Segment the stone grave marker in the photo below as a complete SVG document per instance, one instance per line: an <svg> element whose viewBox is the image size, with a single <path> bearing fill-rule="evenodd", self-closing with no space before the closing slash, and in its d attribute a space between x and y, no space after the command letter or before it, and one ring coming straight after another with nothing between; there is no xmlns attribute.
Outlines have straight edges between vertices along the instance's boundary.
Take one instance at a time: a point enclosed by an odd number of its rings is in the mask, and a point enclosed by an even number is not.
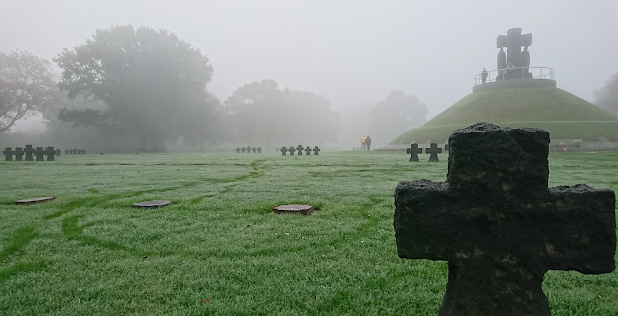
<svg viewBox="0 0 618 316"><path fill-rule="evenodd" d="M442 260L448 261L449 270L446 290L438 316L454 315L463 316L489 315L512 316L535 315L550 316L548 300L542 290L543 276L549 270L575 270L585 274L609 273L615 269L614 257L616 248L615 195L612 190L597 190L584 184L548 188L548 175L549 133L538 129L526 128L509 129L486 123L481 123L453 132L449 139L450 149L446 182L433 182L425 179L399 183L395 192L395 207L394 224L398 254L400 258Z"/></svg>
<svg viewBox="0 0 618 316"><path fill-rule="evenodd" d="M287 150L289 151L291 156L293 156L295 151L295 148L293 147L291 147Z"/></svg>
<svg viewBox="0 0 618 316"><path fill-rule="evenodd" d="M313 150L314 151L314 155L319 155L320 148L319 150L318 146L315 146Z"/></svg>
<svg viewBox="0 0 618 316"><path fill-rule="evenodd" d="M13 152L11 147L7 147L3 152L3 155L5 155L5 161L13 161L12 155L13 157Z"/></svg>
<svg viewBox="0 0 618 316"><path fill-rule="evenodd" d="M36 161L44 161L44 156L46 152L47 151L43 150L43 147L36 147L36 149L34 153L36 156L35 162Z"/></svg>
<svg viewBox="0 0 618 316"><path fill-rule="evenodd" d="M277 214L289 214L306 215L310 215L315 211L313 207L309 205L308 205L289 204L291 205L284 205L278 206L274 208L274 213Z"/></svg>
<svg viewBox="0 0 618 316"><path fill-rule="evenodd" d="M72 154L79 154L78 150L75 148L74 148L72 152Z"/></svg>
<svg viewBox="0 0 618 316"><path fill-rule="evenodd" d="M445 151L449 151L450 147L448 143L445 143L444 145L444 149Z"/></svg>
<svg viewBox="0 0 618 316"><path fill-rule="evenodd" d="M59 149L56 149L56 155L59 156L61 156L59 155L63 152Z"/></svg>
<svg viewBox="0 0 618 316"><path fill-rule="evenodd" d="M54 155L56 154L56 150L54 150L54 147L48 147L46 151L45 149L45 155L47 155L47 161L55 161Z"/></svg>
<svg viewBox="0 0 618 316"><path fill-rule="evenodd" d="M437 143L431 143L430 147L426 149L425 150L426 153L430 154L429 160L427 161L432 162L439 162L438 155L436 154L441 153L442 153L442 149L437 146Z"/></svg>
<svg viewBox="0 0 618 316"><path fill-rule="evenodd" d="M238 153L240 153L240 149L238 146L236 149L237 154Z"/></svg>
<svg viewBox="0 0 618 316"><path fill-rule="evenodd" d="M172 202L171 201L161 200L153 200L151 201L146 201L132 204L132 207L139 208L156 208L166 206L172 204Z"/></svg>
<svg viewBox="0 0 618 316"><path fill-rule="evenodd" d="M86 150L85 149L81 149L81 154L85 154L86 152Z"/></svg>
<svg viewBox="0 0 618 316"><path fill-rule="evenodd" d="M261 153L262 150L261 147L258 147L257 150L258 153Z"/></svg>
<svg viewBox="0 0 618 316"><path fill-rule="evenodd" d="M241 152L244 153L246 152L246 148L245 147L241 147Z"/></svg>
<svg viewBox="0 0 618 316"><path fill-rule="evenodd" d="M411 155L409 161L415 162L419 162L418 154L421 154L423 150L423 149L418 147L418 144L415 143L410 145L411 147L406 150L407 154L409 154Z"/></svg>
<svg viewBox="0 0 618 316"><path fill-rule="evenodd" d="M251 148L252 147L248 146L246 148L246 153L251 153Z"/></svg>
<svg viewBox="0 0 618 316"><path fill-rule="evenodd" d="M23 148L17 146L14 152L15 156L15 161L23 161L23 157L24 153Z"/></svg>
<svg viewBox="0 0 618 316"><path fill-rule="evenodd" d="M309 146L306 146L305 149L306 155L310 155L312 150Z"/></svg>
<svg viewBox="0 0 618 316"><path fill-rule="evenodd" d="M252 149L252 153L256 153L257 149L258 148L254 147Z"/></svg>
<svg viewBox="0 0 618 316"><path fill-rule="evenodd" d="M298 145L296 149L298 151L298 155L302 155L303 153L304 148L303 147L302 145Z"/></svg>
<svg viewBox="0 0 618 316"><path fill-rule="evenodd" d="M283 156L285 156L287 151L287 148L286 147L282 147L281 150Z"/></svg>
<svg viewBox="0 0 618 316"><path fill-rule="evenodd" d="M280 151L278 147L276 147L275 150L277 152L279 152Z"/></svg>
<svg viewBox="0 0 618 316"><path fill-rule="evenodd" d="M46 202L50 201L55 199L55 197L38 197L36 198L32 198L15 201L14 204L19 205L23 205L39 203Z"/></svg>
<svg viewBox="0 0 618 316"><path fill-rule="evenodd" d="M35 160L33 158L34 149L32 145L26 145L25 150L26 156L25 161L31 161Z"/></svg>
<svg viewBox="0 0 618 316"><path fill-rule="evenodd" d="M67 156L70 152L68 149L65 149L65 153Z"/></svg>

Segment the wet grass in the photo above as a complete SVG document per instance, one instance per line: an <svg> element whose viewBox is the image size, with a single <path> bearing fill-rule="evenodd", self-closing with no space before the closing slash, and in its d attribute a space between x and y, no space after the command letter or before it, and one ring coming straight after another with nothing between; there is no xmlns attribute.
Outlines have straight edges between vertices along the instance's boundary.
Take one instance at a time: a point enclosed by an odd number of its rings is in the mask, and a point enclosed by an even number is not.
<svg viewBox="0 0 618 316"><path fill-rule="evenodd" d="M392 224L394 210L393 193L398 182L424 178L444 182L447 173L446 154L439 163L410 163L402 152L323 152L318 156L282 156L274 152L259 154L218 153L214 154L63 155L55 162L14 162L3 164L0 200L0 315L9 315L302 315L436 315L444 292L448 270L445 262L398 259ZM543 285L554 315L618 315L618 273L599 275L549 271ZM552 153L550 157L550 186L585 183L596 188L618 190L618 153ZM283 204L312 204L320 211L309 217L272 214L272 206ZM174 205L156 209L131 208L132 203L155 199L171 200ZM13 205L13 201L38 196L56 196L52 202L22 206Z"/></svg>

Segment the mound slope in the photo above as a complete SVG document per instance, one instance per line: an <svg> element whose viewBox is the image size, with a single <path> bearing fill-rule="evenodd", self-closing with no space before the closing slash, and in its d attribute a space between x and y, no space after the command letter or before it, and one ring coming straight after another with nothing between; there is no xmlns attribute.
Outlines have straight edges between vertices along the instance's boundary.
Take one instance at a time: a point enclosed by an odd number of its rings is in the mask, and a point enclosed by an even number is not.
<svg viewBox="0 0 618 316"><path fill-rule="evenodd" d="M412 142L423 143L429 140L438 143L444 143L454 130L466 127L478 122L487 122L506 127L531 127L540 128L549 132L552 139L581 139L585 141L599 141L599 137L603 137L610 141L618 141L618 118L598 107L564 90L554 87L529 87L525 88L511 88L484 90L471 93L420 127L405 132L390 143L391 145L408 144Z"/></svg>

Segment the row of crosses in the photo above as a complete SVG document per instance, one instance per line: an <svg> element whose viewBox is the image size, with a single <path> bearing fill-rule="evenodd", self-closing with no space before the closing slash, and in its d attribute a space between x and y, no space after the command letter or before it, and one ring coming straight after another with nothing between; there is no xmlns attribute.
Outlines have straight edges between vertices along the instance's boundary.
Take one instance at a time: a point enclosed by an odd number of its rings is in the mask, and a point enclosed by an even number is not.
<svg viewBox="0 0 618 316"><path fill-rule="evenodd" d="M45 149L42 147L36 147L36 149L31 145L26 145L26 148L18 147L14 150L10 147L5 148L2 155L5 155L5 161L45 161L44 156L47 155L47 161L55 161L54 155L60 155L61 152L60 149L54 149L54 147L48 147ZM15 156L15 160L13 160L13 156ZM25 159L23 158L25 154Z"/></svg>
<svg viewBox="0 0 618 316"><path fill-rule="evenodd" d="M86 153L85 149L79 149L73 148L75 149L65 149L65 154L84 154Z"/></svg>
<svg viewBox="0 0 618 316"><path fill-rule="evenodd" d="M426 153L430 155L428 162L439 162L437 153L442 153L442 148L438 147L437 143L431 143L430 147L424 150ZM414 143L408 148L406 152L411 155L409 161L415 162L419 162L418 154L422 153L423 149L418 147L418 144ZM449 151L449 144L445 144L445 151Z"/></svg>
<svg viewBox="0 0 618 316"><path fill-rule="evenodd" d="M261 147L255 147L247 146L246 148L244 147L238 147L236 148L236 152L238 153L242 152L243 153L252 153L250 152L256 153L257 150L257 153L261 153L262 150Z"/></svg>
<svg viewBox="0 0 618 316"><path fill-rule="evenodd" d="M280 150L284 156L285 156L288 151L292 157L296 151L299 156L302 155L304 150L306 155L311 155L311 151L313 151L315 155L319 155L319 151L322 151L317 147L319 146L315 146L312 150L310 146L304 147L301 145L297 145L299 146L295 148L293 147L289 147L289 149L283 146Z"/></svg>

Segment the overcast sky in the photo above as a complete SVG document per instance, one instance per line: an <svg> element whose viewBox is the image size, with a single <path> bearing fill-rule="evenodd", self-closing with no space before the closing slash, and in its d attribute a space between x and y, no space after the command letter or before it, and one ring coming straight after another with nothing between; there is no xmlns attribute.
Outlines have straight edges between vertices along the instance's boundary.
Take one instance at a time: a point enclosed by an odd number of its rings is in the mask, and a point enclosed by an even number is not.
<svg viewBox="0 0 618 316"><path fill-rule="evenodd" d="M600 88L611 75L618 72L618 0L575 1L571 0L470 1L427 1L253 0L248 1L164 0L0 0L0 52L22 49L50 60L64 48L72 48L82 44L94 34L95 30L117 24L128 24L167 29L199 49L210 58L215 74L208 88L223 101L237 88L245 83L261 79L274 79L282 87L309 91L326 96L335 110L376 103L395 88L417 96L430 107L429 117L433 117L472 91L473 76L484 68L496 69L496 37L511 28L522 27L524 33L532 33L531 65L555 68L558 87L587 100L592 101L592 91Z"/></svg>

